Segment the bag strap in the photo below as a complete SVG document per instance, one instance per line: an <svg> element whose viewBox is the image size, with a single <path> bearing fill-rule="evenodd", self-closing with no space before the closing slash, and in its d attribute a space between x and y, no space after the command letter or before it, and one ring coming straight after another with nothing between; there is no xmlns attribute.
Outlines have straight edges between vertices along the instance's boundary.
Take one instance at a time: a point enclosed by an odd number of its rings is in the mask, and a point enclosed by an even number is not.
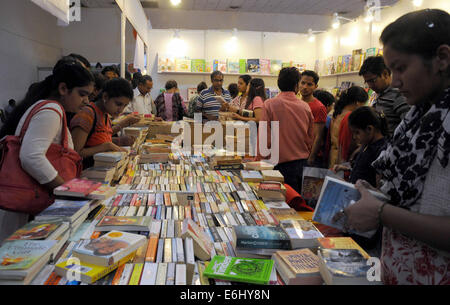
<svg viewBox="0 0 450 305"><path fill-rule="evenodd" d="M89 104L87 105L86 106L92 110L94 115L94 119L92 127L88 135L87 139L88 139L92 136L95 131L96 126L97 122L97 113L93 106Z"/></svg>
<svg viewBox="0 0 450 305"><path fill-rule="evenodd" d="M40 103L39 103L35 106L33 108L28 115L22 127L21 132L19 136L20 141L22 141L25 134L34 115L43 110L51 110L57 113L60 117L61 120L61 117L63 122L62 131L62 135L61 142L64 148L68 150L68 142L67 121L66 116L64 110L62 115L60 112L53 108L45 108L43 109L44 106L51 103L55 103L59 105L62 109L62 106L59 102L55 101L47 100L49 101L44 101Z"/></svg>

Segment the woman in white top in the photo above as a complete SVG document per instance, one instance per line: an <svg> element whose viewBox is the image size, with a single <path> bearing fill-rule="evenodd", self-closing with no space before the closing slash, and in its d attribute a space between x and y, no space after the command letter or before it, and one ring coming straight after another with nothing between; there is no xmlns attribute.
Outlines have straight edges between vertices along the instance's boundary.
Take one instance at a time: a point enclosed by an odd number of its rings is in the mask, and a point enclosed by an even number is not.
<svg viewBox="0 0 450 305"><path fill-rule="evenodd" d="M93 75L72 57L63 57L54 67L53 74L41 82L31 85L24 99L16 108L0 131L0 138L13 134L18 136L27 117L34 105L43 101L55 101L46 105L32 117L22 142L20 152L20 160L23 170L51 192L56 187L65 182L46 157L47 150L52 143L60 144L63 130L69 128L64 125L62 119L64 112L78 112L84 104L88 103L88 98L93 90ZM28 221L28 215L0 210L0 241L12 233ZM68 138L68 146L73 149L73 143L69 132L67 132Z"/></svg>
<svg viewBox="0 0 450 305"><path fill-rule="evenodd" d="M370 194L359 180L356 185L362 196L359 201L337 214L346 215L347 228L363 232L373 230L380 224L384 227L382 243L381 266L381 276L384 284L443 285L450 284L450 156L450 15L445 11L434 9L427 9L406 14L385 28L380 39L384 46L384 58L393 75L392 86L399 89L412 107L395 131L387 147L372 165L385 181L380 190L391 197L389 203L383 203Z"/></svg>

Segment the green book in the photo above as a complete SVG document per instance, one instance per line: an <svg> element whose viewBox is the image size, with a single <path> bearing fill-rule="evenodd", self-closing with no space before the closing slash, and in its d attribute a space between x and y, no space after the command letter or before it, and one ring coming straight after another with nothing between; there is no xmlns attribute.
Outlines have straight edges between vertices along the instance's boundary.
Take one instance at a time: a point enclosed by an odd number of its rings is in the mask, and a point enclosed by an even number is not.
<svg viewBox="0 0 450 305"><path fill-rule="evenodd" d="M205 60L203 59L192 59L191 62L191 72L205 72Z"/></svg>
<svg viewBox="0 0 450 305"><path fill-rule="evenodd" d="M226 256L219 256L215 255L204 271L204 275L210 278L220 279L224 280L257 284L268 284L272 270L274 261L269 259L242 258Z"/></svg>
<svg viewBox="0 0 450 305"><path fill-rule="evenodd" d="M247 63L246 59L240 59L239 62L239 73L243 74L247 73Z"/></svg>

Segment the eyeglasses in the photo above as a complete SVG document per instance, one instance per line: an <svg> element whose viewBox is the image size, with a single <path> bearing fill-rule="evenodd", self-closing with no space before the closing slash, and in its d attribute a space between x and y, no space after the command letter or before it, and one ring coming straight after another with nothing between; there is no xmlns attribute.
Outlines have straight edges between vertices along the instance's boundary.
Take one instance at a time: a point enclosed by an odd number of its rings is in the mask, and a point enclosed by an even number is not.
<svg viewBox="0 0 450 305"><path fill-rule="evenodd" d="M375 83L379 76L377 76L371 79L367 80L366 80L363 82L367 84L372 83L372 84Z"/></svg>
<svg viewBox="0 0 450 305"><path fill-rule="evenodd" d="M213 79L213 82L223 82L223 79Z"/></svg>

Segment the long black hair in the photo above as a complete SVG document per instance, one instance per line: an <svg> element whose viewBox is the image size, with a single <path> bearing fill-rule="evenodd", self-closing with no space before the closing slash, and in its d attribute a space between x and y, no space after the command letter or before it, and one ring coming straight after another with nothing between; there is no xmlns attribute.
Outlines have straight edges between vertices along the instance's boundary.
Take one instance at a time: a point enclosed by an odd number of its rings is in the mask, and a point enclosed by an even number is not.
<svg viewBox="0 0 450 305"><path fill-rule="evenodd" d="M360 107L352 112L349 117L349 125L355 128L365 130L369 126L373 126L376 130L380 131L383 136L388 136L388 126L386 118L383 113L378 111L371 107L364 106Z"/></svg>
<svg viewBox="0 0 450 305"><path fill-rule="evenodd" d="M367 93L362 87L358 86L353 86L348 89L342 92L339 99L335 105L333 116L333 118L335 118L342 113L343 110L346 106L355 104L358 102L365 103L368 99L368 95Z"/></svg>
<svg viewBox="0 0 450 305"><path fill-rule="evenodd" d="M258 96L262 98L263 101L266 100L265 88L265 84L263 80L260 78L252 78L249 84L249 90L245 107L246 110L251 105L254 99L254 98Z"/></svg>
<svg viewBox="0 0 450 305"><path fill-rule="evenodd" d="M133 100L134 96L134 93L131 85L126 79L122 78L116 78L110 80L106 82L101 93L99 94L98 99L102 98L104 93L108 94L108 98L112 98L125 97L131 100Z"/></svg>
<svg viewBox="0 0 450 305"><path fill-rule="evenodd" d="M60 83L65 83L68 89L71 90L76 87L82 87L94 82L93 75L78 62L74 57L66 56L59 60L54 67L52 75L48 76L45 80L31 85L28 90L24 98L14 110L0 131L0 138L9 135L15 134L18 123L26 111L37 101L51 97L59 97L58 87Z"/></svg>

